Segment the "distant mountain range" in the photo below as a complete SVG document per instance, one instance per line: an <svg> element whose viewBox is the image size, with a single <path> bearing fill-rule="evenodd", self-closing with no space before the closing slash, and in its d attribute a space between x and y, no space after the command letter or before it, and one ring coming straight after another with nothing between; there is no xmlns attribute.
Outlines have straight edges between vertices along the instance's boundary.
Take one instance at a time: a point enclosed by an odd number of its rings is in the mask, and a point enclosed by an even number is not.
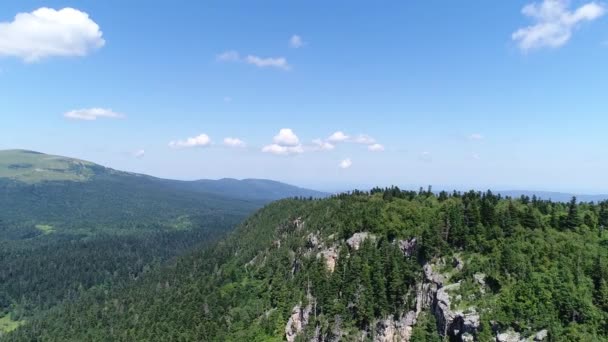
<svg viewBox="0 0 608 342"><path fill-rule="evenodd" d="M585 194L577 194L557 192L543 191L515 190L509 190L505 191L496 191L504 196L508 196L514 198L519 197L523 195L530 197L535 195L539 198L546 200L550 200L558 202L566 202L571 200L574 195L576 197L578 202L597 202L601 201L608 200L608 194L597 194L593 195Z"/></svg>
<svg viewBox="0 0 608 342"><path fill-rule="evenodd" d="M276 181L261 179L246 179L240 180L228 178L216 180L204 179L192 181L182 181L158 178L145 175L119 171L86 161L72 158L44 154L39 152L23 150L5 150L0 152L0 179L9 179L27 184L33 184L52 181L62 181L85 182L100 178L125 177L152 182L182 190L201 192L237 199L259 201L271 201L291 197L327 197L328 193L302 188Z"/></svg>
<svg viewBox="0 0 608 342"><path fill-rule="evenodd" d="M0 220L15 222L32 222L31 226L53 225L58 233L86 233L139 231L185 229L200 226L202 221L207 226L232 226L254 211L268 203L278 199L296 197L326 197L325 193L268 180L249 179L240 181L233 179L186 181L163 179L140 174L119 171L82 160L22 150L0 150ZM13 228L15 237L31 235L29 230Z"/></svg>

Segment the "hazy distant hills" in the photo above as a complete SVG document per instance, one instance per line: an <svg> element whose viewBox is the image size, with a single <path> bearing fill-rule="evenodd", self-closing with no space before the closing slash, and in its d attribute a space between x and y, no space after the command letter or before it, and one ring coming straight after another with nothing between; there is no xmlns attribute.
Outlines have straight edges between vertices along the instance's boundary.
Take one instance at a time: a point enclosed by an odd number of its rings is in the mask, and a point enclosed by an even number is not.
<svg viewBox="0 0 608 342"><path fill-rule="evenodd" d="M246 179L240 180L228 178L217 180L200 180L189 182L188 186L201 191L233 197L255 200L275 200L290 197L310 197L319 198L328 196L330 194L326 193L302 188L275 181L262 179Z"/></svg>
<svg viewBox="0 0 608 342"><path fill-rule="evenodd" d="M579 202L596 202L603 201L608 199L608 194L598 194L594 195L580 194L565 193L559 192L539 191L517 190L509 190L505 191L496 191L504 196L508 196L514 198L519 197L523 195L531 197L535 195L539 198L546 200L550 200L558 202L567 202L571 200L574 195Z"/></svg>

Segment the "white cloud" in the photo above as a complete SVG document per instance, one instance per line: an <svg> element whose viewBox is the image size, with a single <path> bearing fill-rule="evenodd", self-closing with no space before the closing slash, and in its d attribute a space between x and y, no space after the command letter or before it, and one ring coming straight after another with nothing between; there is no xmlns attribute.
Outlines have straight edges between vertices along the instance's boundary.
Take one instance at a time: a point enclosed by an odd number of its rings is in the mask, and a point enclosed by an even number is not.
<svg viewBox="0 0 608 342"><path fill-rule="evenodd" d="M90 108L88 109L82 109L74 110L64 113L64 117L71 119L80 120L93 121L99 118L120 118L124 117L122 114L115 112L110 109L96 108Z"/></svg>
<svg viewBox="0 0 608 342"><path fill-rule="evenodd" d="M384 146L380 144L376 143L368 146L368 150L374 152L379 152L384 151Z"/></svg>
<svg viewBox="0 0 608 342"><path fill-rule="evenodd" d="M211 145L211 141L210 137L206 134L200 134L200 135L183 140L171 141L169 144L170 147L175 148L180 148L201 147L205 147Z"/></svg>
<svg viewBox="0 0 608 342"><path fill-rule="evenodd" d="M350 158L346 158L339 163L339 167L343 169L347 169L351 167L352 166L352 162Z"/></svg>
<svg viewBox="0 0 608 342"><path fill-rule="evenodd" d="M248 64L254 65L258 67L263 68L269 67L276 68L284 70L289 70L291 67L287 61L284 57L272 58L264 58L253 55L249 55L243 60Z"/></svg>
<svg viewBox="0 0 608 342"><path fill-rule="evenodd" d="M349 139L349 135L348 137L344 132L340 131L337 131L330 135L327 140L331 142L343 142Z"/></svg>
<svg viewBox="0 0 608 342"><path fill-rule="evenodd" d="M312 141L315 146L315 149L318 150L326 151L333 150L335 147L335 145L329 142L325 141L324 141L321 139L316 139Z"/></svg>
<svg viewBox="0 0 608 342"><path fill-rule="evenodd" d="M136 151L133 154L134 157L140 159L144 157L145 155L145 150L141 149Z"/></svg>
<svg viewBox="0 0 608 342"><path fill-rule="evenodd" d="M232 51L226 51L218 55L217 55L216 59L219 61L226 62L236 62L240 61L240 56L238 52L236 51L230 50Z"/></svg>
<svg viewBox="0 0 608 342"><path fill-rule="evenodd" d="M263 147L262 152L275 154L277 155L281 155L300 154L304 152L304 148L300 145L292 146L285 146L277 144L272 144Z"/></svg>
<svg viewBox="0 0 608 342"><path fill-rule="evenodd" d="M231 147L244 147L246 146L245 142L237 138L228 137L224 139L224 145Z"/></svg>
<svg viewBox="0 0 608 342"><path fill-rule="evenodd" d="M468 136L469 141L470 140L477 140L475 141L483 140L484 136L478 133L474 133Z"/></svg>
<svg viewBox="0 0 608 342"><path fill-rule="evenodd" d="M216 56L216 59L221 62L242 62L248 64L253 65L260 68L275 68L283 70L290 70L291 68L286 58L282 57L269 57L265 58L253 55L249 55L242 57L238 52L233 50L229 50L222 53Z"/></svg>
<svg viewBox="0 0 608 342"><path fill-rule="evenodd" d="M353 139L353 142L361 144L365 144L368 145L373 144L375 143L375 139L368 135L362 134L359 135Z"/></svg>
<svg viewBox="0 0 608 342"><path fill-rule="evenodd" d="M0 22L0 56L10 56L20 58L27 62L34 62L46 57L57 56L84 56L93 50L103 47L105 43L99 25L89 18L88 14L72 8L65 8L58 10L42 7L30 13L18 13L12 22Z"/></svg>
<svg viewBox="0 0 608 342"><path fill-rule="evenodd" d="M568 0L545 0L541 3L532 3L523 7L522 14L532 19L535 23L532 25L519 29L512 34L512 39L517 42L520 49L524 51L543 47L556 48L560 47L567 43L571 37L573 31L580 22L587 21L592 21L600 17L605 14L605 7L601 4L594 2L590 2L585 4L573 11L567 10Z"/></svg>
<svg viewBox="0 0 608 342"><path fill-rule="evenodd" d="M289 128L282 128L284 129L280 129L279 133L273 138L274 143L283 146L294 146L299 145L299 139L295 133Z"/></svg>
<svg viewBox="0 0 608 342"><path fill-rule="evenodd" d="M302 47L306 44L299 35L293 35L289 40L289 46L292 48L298 48Z"/></svg>

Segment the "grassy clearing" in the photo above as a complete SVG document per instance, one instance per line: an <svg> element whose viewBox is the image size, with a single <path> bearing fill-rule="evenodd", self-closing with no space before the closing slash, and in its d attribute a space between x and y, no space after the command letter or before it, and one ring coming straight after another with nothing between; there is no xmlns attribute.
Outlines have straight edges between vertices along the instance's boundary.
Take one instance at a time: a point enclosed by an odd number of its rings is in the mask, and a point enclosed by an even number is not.
<svg viewBox="0 0 608 342"><path fill-rule="evenodd" d="M38 224L34 226L39 230L45 235L47 235L52 233L56 231L52 225L48 225Z"/></svg>
<svg viewBox="0 0 608 342"><path fill-rule="evenodd" d="M5 315L4 317L0 318L0 335L1 337L2 333L7 333L12 331L16 329L21 325L25 323L25 321L14 321L10 319L9 315Z"/></svg>
<svg viewBox="0 0 608 342"><path fill-rule="evenodd" d="M87 181L94 173L91 167L95 165L85 161L43 154L35 152L22 150L4 150L0 152L0 178L9 178L28 183L37 183L43 181Z"/></svg>

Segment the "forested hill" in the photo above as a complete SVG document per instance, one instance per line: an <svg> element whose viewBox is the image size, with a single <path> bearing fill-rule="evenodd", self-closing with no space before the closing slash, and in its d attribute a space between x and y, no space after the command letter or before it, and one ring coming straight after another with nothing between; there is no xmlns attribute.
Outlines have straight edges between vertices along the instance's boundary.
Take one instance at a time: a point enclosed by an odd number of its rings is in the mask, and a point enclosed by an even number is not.
<svg viewBox="0 0 608 342"><path fill-rule="evenodd" d="M269 201L294 197L306 197L321 198L329 196L328 193L302 188L275 181L262 179L246 179L240 180L227 178L216 180L200 180L188 182L187 186L205 192L226 195L231 197L255 200L262 200Z"/></svg>
<svg viewBox="0 0 608 342"><path fill-rule="evenodd" d="M245 193L239 194L233 191L208 191L193 182L174 181L114 170L87 161L21 150L0 151L0 335L17 327L40 313L64 302L75 300L88 289L120 287L162 265L165 261L196 247L210 243L231 230L249 215L261 207L277 194L255 198ZM294 192L286 191L284 197L292 196ZM242 191L251 191L243 186Z"/></svg>
<svg viewBox="0 0 608 342"><path fill-rule="evenodd" d="M321 200L283 200L269 205L252 216L227 238L211 247L181 257L172 264L149 273L126 288L109 291L92 291L82 298L46 315L33 318L4 340L13 341L337 341L490 341L606 341L608 336L608 239L603 229L608 223L608 203L558 203L530 198L506 199L488 192L447 193L413 192L390 188L341 195Z"/></svg>
<svg viewBox="0 0 608 342"><path fill-rule="evenodd" d="M15 231L10 234L35 234L35 230L29 229L37 225L53 226L53 230L60 232L98 233L100 228L103 232L129 232L135 230L183 229L191 226L192 215L199 217L210 216L219 219L237 216L242 218L264 204L276 199L291 197L321 197L323 193L265 180L243 180L195 181L191 182L161 179L144 175L118 171L85 161L22 150L0 151L0 219L11 223Z"/></svg>

